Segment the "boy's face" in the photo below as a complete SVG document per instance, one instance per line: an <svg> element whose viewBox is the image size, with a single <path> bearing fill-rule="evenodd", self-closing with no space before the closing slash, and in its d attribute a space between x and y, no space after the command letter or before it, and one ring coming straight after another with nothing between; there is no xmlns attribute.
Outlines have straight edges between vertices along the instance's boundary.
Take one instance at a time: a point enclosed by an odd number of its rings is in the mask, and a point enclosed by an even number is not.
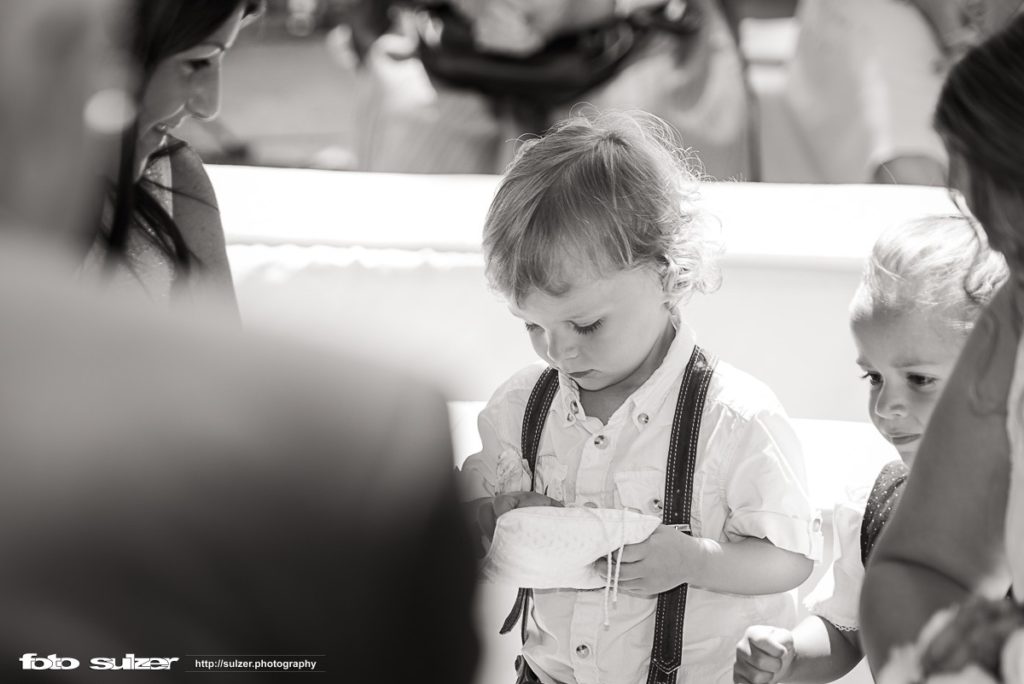
<svg viewBox="0 0 1024 684"><path fill-rule="evenodd" d="M915 311L895 312L884 310L872 310L855 316L851 325L858 354L857 362L870 386L868 407L871 420L882 435L895 446L904 462L911 465L928 422L965 341L965 335L951 326L940 316Z"/></svg>
<svg viewBox="0 0 1024 684"><path fill-rule="evenodd" d="M656 275L647 269L620 271L608 277L581 277L574 280L567 293L558 297L534 290L510 311L525 322L535 351L545 361L574 378L582 390L599 391L621 383L625 389L636 389L662 360L655 357L670 325L670 313L662 287Z"/></svg>

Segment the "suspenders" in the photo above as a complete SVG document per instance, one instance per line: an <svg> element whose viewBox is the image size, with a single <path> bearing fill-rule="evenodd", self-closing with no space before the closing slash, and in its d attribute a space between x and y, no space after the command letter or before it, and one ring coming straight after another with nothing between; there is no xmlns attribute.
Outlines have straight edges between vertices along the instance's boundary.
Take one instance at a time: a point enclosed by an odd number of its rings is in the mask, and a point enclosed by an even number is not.
<svg viewBox="0 0 1024 684"><path fill-rule="evenodd" d="M683 533L690 534L690 517L697 444L705 399L717 359L699 347L695 347L684 374L674 416L667 461L663 524L675 526ZM647 684L674 684L680 667L687 586L683 584L659 595L655 623L655 635ZM527 405L523 423L522 446L523 456L534 473L543 425L558 388L557 372L550 368L543 373L535 386ZM522 639L526 641L528 607L532 592L529 588L520 588L515 605L501 628L501 634L507 634L522 618Z"/></svg>

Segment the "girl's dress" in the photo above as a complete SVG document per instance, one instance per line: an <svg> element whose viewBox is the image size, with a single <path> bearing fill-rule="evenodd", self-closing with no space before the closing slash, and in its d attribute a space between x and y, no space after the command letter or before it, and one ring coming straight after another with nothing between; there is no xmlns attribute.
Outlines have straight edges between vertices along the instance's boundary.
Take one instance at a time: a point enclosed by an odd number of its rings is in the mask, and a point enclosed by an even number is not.
<svg viewBox="0 0 1024 684"><path fill-rule="evenodd" d="M99 240L89 252L81 271L81 276L88 281L100 283L102 287L124 294L141 296L153 302L169 305L174 291L175 265L154 241L151 227L144 225L139 229L130 230L126 247L128 264L116 266L112 272L106 272L105 264L106 250ZM173 217L172 164L170 156L157 157L146 169L144 187L160 204L167 213Z"/></svg>
<svg viewBox="0 0 1024 684"><path fill-rule="evenodd" d="M766 539L778 547L818 560L821 553L821 518L808 499L801 445L780 404L766 385L720 361L708 390L697 448L691 521L694 536L732 543L750 537ZM677 334L661 366L605 423L584 413L576 384L567 376L561 376L538 450L535 490L570 505L631 509L661 517L670 431L683 372L695 346L695 335L676 320ZM523 653L528 663L545 684L646 683L654 634L655 598L620 594L605 628L603 591L535 590ZM796 617L795 592L762 596L725 595L690 586L686 608L680 684L731 683L736 644L750 624L794 625ZM527 400L543 368L537 364L521 371L499 389L478 418L483 450L467 459L461 475L467 500L530 489L531 477L520 450L522 422Z"/></svg>

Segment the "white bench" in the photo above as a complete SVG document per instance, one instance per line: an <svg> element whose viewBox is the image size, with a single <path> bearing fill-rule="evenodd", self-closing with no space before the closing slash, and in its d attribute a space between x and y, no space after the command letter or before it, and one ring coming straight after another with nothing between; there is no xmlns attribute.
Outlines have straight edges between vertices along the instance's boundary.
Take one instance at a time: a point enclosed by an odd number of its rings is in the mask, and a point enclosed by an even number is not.
<svg viewBox="0 0 1024 684"><path fill-rule="evenodd" d="M497 178L473 176L408 176L262 168L212 167L210 171L221 206L240 302L247 322L340 348L358 348L435 378L454 400L486 399L499 383L535 358L521 325L485 286L479 245L482 224ZM807 186L723 183L704 186L702 207L719 221L727 252L723 264L724 286L714 295L697 297L684 311L703 345L771 386L792 416L857 421L865 418L865 389L858 379L847 321L847 305L857 284L863 260L878 233L887 225L954 208L942 189L868 186Z"/></svg>

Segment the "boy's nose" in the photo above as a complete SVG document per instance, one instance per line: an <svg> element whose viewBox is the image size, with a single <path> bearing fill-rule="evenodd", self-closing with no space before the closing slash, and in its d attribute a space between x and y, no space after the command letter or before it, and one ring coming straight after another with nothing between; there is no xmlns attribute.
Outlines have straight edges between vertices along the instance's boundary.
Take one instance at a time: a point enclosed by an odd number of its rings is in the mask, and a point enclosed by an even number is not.
<svg viewBox="0 0 1024 684"><path fill-rule="evenodd" d="M907 412L907 406L905 398L897 392L886 390L884 387L878 394L875 404L875 413L880 417L888 419L892 419L905 416Z"/></svg>
<svg viewBox="0 0 1024 684"><path fill-rule="evenodd" d="M567 342L559 336L551 334L547 334L547 354L549 359L556 365L561 366L563 362L575 358L578 354L577 350L575 346Z"/></svg>

